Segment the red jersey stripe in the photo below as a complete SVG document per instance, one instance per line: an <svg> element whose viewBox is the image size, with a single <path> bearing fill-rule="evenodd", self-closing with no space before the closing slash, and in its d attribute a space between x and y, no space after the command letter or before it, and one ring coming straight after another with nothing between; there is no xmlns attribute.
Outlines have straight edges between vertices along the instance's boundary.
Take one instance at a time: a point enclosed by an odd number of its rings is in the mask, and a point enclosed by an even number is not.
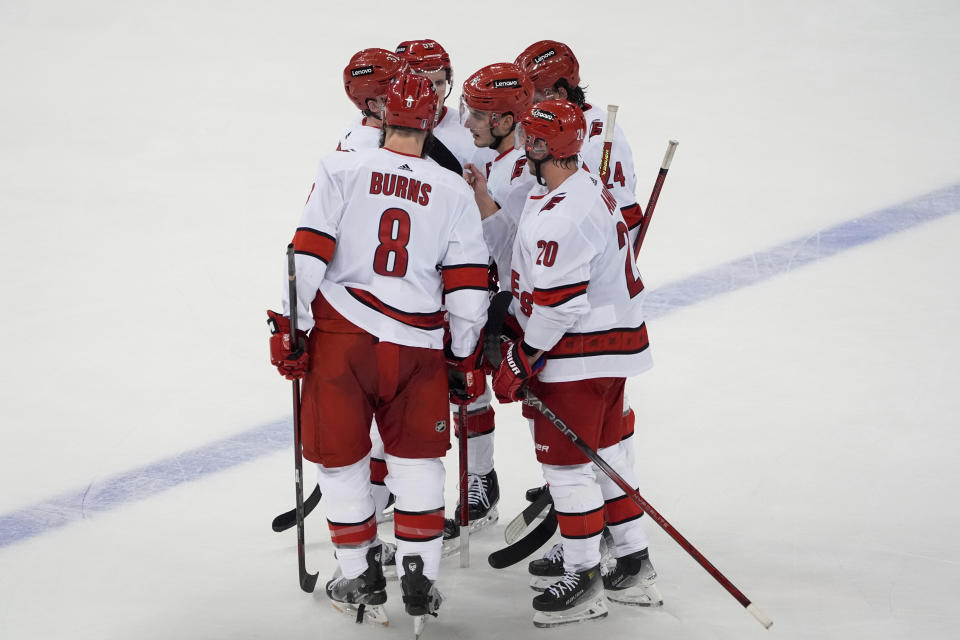
<svg viewBox="0 0 960 640"><path fill-rule="evenodd" d="M627 329L619 328L601 331L584 333L567 333L561 339L547 354L547 358L565 358L598 355L628 355L642 352L649 347L649 340L645 323L639 327Z"/></svg>
<svg viewBox="0 0 960 640"><path fill-rule="evenodd" d="M332 258L336 244L336 239L330 235L308 227L299 227L296 232L293 241L296 254L300 254L309 255L319 259L328 264Z"/></svg>
<svg viewBox="0 0 960 640"><path fill-rule="evenodd" d="M383 302L367 291L350 287L346 287L347 292L360 302L372 309L404 324L426 330L442 329L443 325L443 314L441 310L425 313L415 313L402 311Z"/></svg>
<svg viewBox="0 0 960 640"><path fill-rule="evenodd" d="M477 289L486 291L488 287L488 265L470 264L461 265L444 266L441 273L444 285L444 293L447 294L462 289Z"/></svg>
<svg viewBox="0 0 960 640"><path fill-rule="evenodd" d="M589 281L547 289L534 288L533 297L534 304L541 306L558 306L578 296L586 293Z"/></svg>
<svg viewBox="0 0 960 640"><path fill-rule="evenodd" d="M642 221L644 216L641 208L638 203L634 203L634 204L621 208L621 214L629 229L632 229L639 225Z"/></svg>

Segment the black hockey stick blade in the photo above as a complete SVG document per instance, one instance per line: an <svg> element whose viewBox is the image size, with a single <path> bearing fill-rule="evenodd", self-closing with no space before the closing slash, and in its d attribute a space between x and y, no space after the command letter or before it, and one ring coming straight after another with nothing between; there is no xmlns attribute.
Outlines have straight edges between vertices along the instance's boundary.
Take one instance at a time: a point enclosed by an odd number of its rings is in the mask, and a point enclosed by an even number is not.
<svg viewBox="0 0 960 640"><path fill-rule="evenodd" d="M490 566L496 569L502 569L513 565L528 557L548 542L557 529L558 525L555 510L551 508L545 519L526 535L515 543L490 554L487 559Z"/></svg>
<svg viewBox="0 0 960 640"><path fill-rule="evenodd" d="M518 541L527 527L547 509L552 505L552 499L549 490L544 490L536 500L531 503L517 516L507 525L504 531L504 538L508 545Z"/></svg>
<svg viewBox="0 0 960 640"><path fill-rule="evenodd" d="M276 532L282 532L288 530L296 525L296 509L294 508L275 517L272 523L272 529ZM304 516L309 515L319 502L322 496L319 486L317 485L309 497L304 502Z"/></svg>
<svg viewBox="0 0 960 640"><path fill-rule="evenodd" d="M300 576L300 585L303 591L309 593L313 593L318 579L318 573L310 574L304 570Z"/></svg>

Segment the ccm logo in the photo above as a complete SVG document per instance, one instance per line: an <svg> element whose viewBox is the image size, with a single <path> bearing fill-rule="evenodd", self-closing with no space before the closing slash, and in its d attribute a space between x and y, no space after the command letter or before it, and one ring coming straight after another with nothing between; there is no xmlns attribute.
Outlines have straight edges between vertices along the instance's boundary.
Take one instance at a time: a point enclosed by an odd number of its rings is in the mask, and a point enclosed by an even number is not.
<svg viewBox="0 0 960 640"><path fill-rule="evenodd" d="M539 443L535 443L535 448L537 451L541 451L545 453L549 451L549 445L544 445Z"/></svg>

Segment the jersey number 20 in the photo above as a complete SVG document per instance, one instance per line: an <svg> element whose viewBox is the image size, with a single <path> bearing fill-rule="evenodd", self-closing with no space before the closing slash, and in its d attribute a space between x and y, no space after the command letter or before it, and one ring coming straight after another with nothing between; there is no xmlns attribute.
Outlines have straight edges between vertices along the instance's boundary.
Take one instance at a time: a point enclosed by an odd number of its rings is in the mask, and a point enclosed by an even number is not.
<svg viewBox="0 0 960 640"><path fill-rule="evenodd" d="M380 275L394 277L403 277L406 273L408 261L408 254L406 248L409 241L411 223L409 214L405 210L397 208L391 208L384 211L381 216L378 232L378 238L380 242L374 254L373 265L374 272ZM393 258L392 265L390 258L392 254Z"/></svg>

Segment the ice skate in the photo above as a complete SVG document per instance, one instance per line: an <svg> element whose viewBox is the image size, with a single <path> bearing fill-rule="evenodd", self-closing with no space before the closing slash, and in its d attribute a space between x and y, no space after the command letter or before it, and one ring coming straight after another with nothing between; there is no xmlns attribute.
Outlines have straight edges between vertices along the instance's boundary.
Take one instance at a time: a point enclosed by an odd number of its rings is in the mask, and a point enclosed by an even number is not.
<svg viewBox="0 0 960 640"><path fill-rule="evenodd" d="M381 564L384 577L388 580L395 580L397 576L396 559L395 555L396 551L396 544L384 541L380 544L382 544Z"/></svg>
<svg viewBox="0 0 960 640"><path fill-rule="evenodd" d="M650 607L661 606L663 602L662 596L655 584L657 573L649 558L648 550L644 549L616 559L612 568L603 578L604 588L608 599L613 602L633 606L645 606Z"/></svg>
<svg viewBox="0 0 960 640"><path fill-rule="evenodd" d="M533 590L542 592L564 574L564 557L562 543L557 543L541 558L530 561L528 565L528 571L531 575L530 586ZM602 570L613 566L614 562L611 551L613 544L609 529L605 527L600 542L601 561L600 565Z"/></svg>
<svg viewBox="0 0 960 640"><path fill-rule="evenodd" d="M392 521L394 517L395 496L391 493L389 496L387 504L381 512L376 515L377 524L381 524L385 522Z"/></svg>
<svg viewBox="0 0 960 640"><path fill-rule="evenodd" d="M433 581L426 577L423 573L423 561L420 555L411 555L403 557L405 571L401 579L401 586L406 612L413 617L415 638L419 638L425 625L427 615L437 617L437 612L444 599L442 594L436 587Z"/></svg>
<svg viewBox="0 0 960 640"><path fill-rule="evenodd" d="M583 571L566 571L560 579L553 582L544 592L533 599L533 606L536 612L533 619L533 625L542 628L553 627L607 616L608 612L599 565Z"/></svg>
<svg viewBox="0 0 960 640"><path fill-rule="evenodd" d="M388 597L385 590L386 584L381 565L382 546L378 543L367 550L367 569L359 576L352 579L344 577L338 567L334 576L326 585L326 593L333 607L340 612L353 616L359 624L365 622L385 626L389 623L383 605Z"/></svg>
<svg viewBox="0 0 960 640"><path fill-rule="evenodd" d="M496 471L494 470L485 475L473 474L468 474L468 490L469 532L473 534L493 525L498 521L499 514L496 506L499 500L499 486ZM446 557L458 551L460 546L459 533L459 522L454 519L445 519L443 539L442 557ZM459 514L459 502L455 512Z"/></svg>

